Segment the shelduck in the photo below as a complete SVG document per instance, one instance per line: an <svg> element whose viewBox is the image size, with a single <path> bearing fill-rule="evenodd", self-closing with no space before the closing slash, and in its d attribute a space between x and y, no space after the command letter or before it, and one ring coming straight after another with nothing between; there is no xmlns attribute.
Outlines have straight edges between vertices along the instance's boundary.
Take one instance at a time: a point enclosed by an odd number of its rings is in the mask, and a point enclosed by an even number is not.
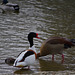
<svg viewBox="0 0 75 75"><path fill-rule="evenodd" d="M30 44L30 45L29 49L22 51L16 59L13 65L15 67L21 67L19 68L28 67L29 69L29 66L34 64L34 63L37 58L37 56L35 48L33 41L33 38L39 38L37 33L31 32L28 34L28 40Z"/></svg>
<svg viewBox="0 0 75 75"><path fill-rule="evenodd" d="M2 11L19 11L19 5L17 4L9 3L8 0L3 0L2 3L2 5L0 5L0 9L2 9Z"/></svg>
<svg viewBox="0 0 75 75"><path fill-rule="evenodd" d="M52 54L52 60L54 60L54 55L57 54L61 54L62 56L62 63L64 61L64 57L63 52L64 49L71 48L73 46L75 46L75 39L69 39L61 37L51 37L49 38L43 42L43 43L40 49L40 53L38 53L39 58L41 56L45 56L49 54Z"/></svg>

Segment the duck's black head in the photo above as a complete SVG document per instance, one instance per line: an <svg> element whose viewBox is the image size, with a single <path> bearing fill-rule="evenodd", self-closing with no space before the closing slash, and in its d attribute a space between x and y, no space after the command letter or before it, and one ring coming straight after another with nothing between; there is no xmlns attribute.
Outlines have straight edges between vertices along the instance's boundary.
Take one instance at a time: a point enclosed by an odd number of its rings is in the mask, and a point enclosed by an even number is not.
<svg viewBox="0 0 75 75"><path fill-rule="evenodd" d="M28 40L30 44L30 48L31 47L34 45L33 42L33 38L39 38L38 35L38 33L32 32L31 31L28 35Z"/></svg>
<svg viewBox="0 0 75 75"><path fill-rule="evenodd" d="M3 0L2 4L7 4L9 2L7 0Z"/></svg>

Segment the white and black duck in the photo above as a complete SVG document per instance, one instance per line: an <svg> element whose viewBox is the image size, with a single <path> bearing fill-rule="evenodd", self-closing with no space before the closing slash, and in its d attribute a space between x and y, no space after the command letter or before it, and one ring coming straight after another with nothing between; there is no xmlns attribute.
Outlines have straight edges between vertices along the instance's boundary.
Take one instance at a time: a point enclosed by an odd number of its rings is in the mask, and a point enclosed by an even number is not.
<svg viewBox="0 0 75 75"><path fill-rule="evenodd" d="M30 65L34 65L35 62L38 57L37 56L35 47L33 42L33 38L39 38L38 35L38 33L32 32L31 31L28 35L28 40L30 44L30 45L29 49L25 50L20 53L16 59L12 58L8 58L4 61L9 64L10 64L14 62L13 66L16 67L23 68L24 67L28 67L28 69Z"/></svg>
<svg viewBox="0 0 75 75"><path fill-rule="evenodd" d="M9 3L8 0L3 0L1 6L0 4L0 9L2 9L2 11L19 11L19 5L17 4Z"/></svg>

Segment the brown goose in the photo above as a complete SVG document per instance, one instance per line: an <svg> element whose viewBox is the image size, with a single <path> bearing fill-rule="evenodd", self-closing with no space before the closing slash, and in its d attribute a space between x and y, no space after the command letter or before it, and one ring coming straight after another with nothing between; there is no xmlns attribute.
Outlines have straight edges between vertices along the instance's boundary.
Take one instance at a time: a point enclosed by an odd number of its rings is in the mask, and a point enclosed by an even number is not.
<svg viewBox="0 0 75 75"><path fill-rule="evenodd" d="M50 38L43 42L43 43L40 49L40 53L36 54L40 57L41 56L45 56L49 54L52 54L52 60L54 60L54 55L57 54L61 54L62 55L62 59L64 62L64 57L63 53L62 53L64 49L71 48L71 46L75 46L75 39L69 39L71 40L61 37L50 37Z"/></svg>

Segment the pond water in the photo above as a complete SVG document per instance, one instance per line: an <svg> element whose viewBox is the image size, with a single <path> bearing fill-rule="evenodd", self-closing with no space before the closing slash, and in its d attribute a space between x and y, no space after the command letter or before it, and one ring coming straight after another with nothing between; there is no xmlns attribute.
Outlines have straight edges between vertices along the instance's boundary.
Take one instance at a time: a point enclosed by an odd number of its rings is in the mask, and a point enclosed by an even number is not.
<svg viewBox="0 0 75 75"><path fill-rule="evenodd" d="M32 31L39 33L40 39L34 39L34 41L36 48L37 52L39 52L39 49L43 41L49 37L56 36L60 36L65 37L70 39L75 38L75 1L73 0L15 0L11 0L12 3L16 3L19 4L20 8L20 9L19 13L11 12L7 11L9 12L2 13L0 9L0 74L31 74L36 73L40 71L56 71L71 70L75 70L75 48L68 49L63 51L65 59L63 64L61 64L61 55L56 55L55 57L55 61L53 62L51 58L52 56L50 55L43 57L36 61L36 64L33 66L31 66L31 70L22 69L16 68L11 65L6 64L5 61L6 58L11 57L16 58L20 52L28 48L29 47L29 43L27 38L27 34ZM1 0L0 2L1 4Z"/></svg>

